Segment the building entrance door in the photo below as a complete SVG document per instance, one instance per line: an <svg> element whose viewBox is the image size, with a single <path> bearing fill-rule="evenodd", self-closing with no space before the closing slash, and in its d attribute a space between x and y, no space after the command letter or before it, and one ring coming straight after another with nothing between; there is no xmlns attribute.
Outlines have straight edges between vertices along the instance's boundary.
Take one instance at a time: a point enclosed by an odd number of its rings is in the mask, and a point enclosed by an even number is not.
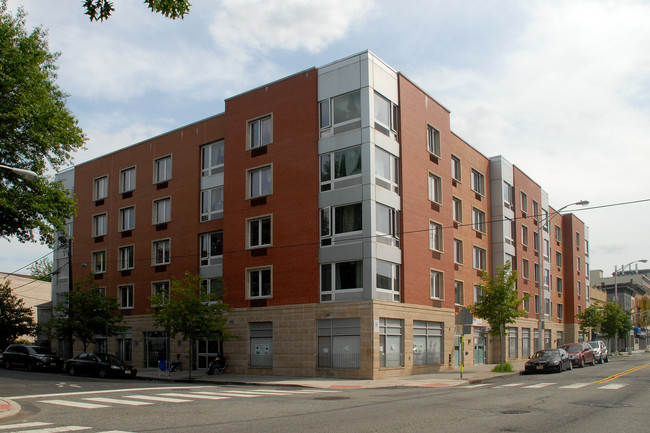
<svg viewBox="0 0 650 433"><path fill-rule="evenodd" d="M169 361L168 338L164 332L152 331L150 332L144 332L144 368L158 368L158 360L165 360Z"/></svg>
<svg viewBox="0 0 650 433"><path fill-rule="evenodd" d="M486 360L485 358L486 350L486 344L487 342L483 332L484 328L474 328L474 364L485 364Z"/></svg>

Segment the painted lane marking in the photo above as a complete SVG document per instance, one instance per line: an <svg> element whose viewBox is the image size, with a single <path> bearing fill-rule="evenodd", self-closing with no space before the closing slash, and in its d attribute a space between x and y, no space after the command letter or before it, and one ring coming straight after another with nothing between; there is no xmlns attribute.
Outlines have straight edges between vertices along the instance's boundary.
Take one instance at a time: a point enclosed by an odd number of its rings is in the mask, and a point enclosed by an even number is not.
<svg viewBox="0 0 650 433"><path fill-rule="evenodd" d="M44 403L63 406L80 408L89 409L93 409L106 408L111 406L89 403L77 402L73 401L61 400L42 400L38 403Z"/></svg>
<svg viewBox="0 0 650 433"><path fill-rule="evenodd" d="M465 388L470 389L482 387L489 386L492 384L478 384L462 386L462 388Z"/></svg>
<svg viewBox="0 0 650 433"><path fill-rule="evenodd" d="M241 393L235 394L231 392L221 392L201 391L197 391L192 394L209 395L219 396L230 397L237 397L252 398L259 397L262 395L258 394L245 394Z"/></svg>
<svg viewBox="0 0 650 433"><path fill-rule="evenodd" d="M229 398L224 396L200 395L198 394L176 393L165 393L163 394L159 394L159 395L167 397L192 398L195 399L218 400L227 399Z"/></svg>
<svg viewBox="0 0 650 433"><path fill-rule="evenodd" d="M127 398L141 400L161 402L176 403L190 402L192 400L167 397L158 396L136 395L128 395L124 397Z"/></svg>
<svg viewBox="0 0 650 433"><path fill-rule="evenodd" d="M606 383L614 380L628 374L638 371L642 369L650 366L650 362L642 365L634 367L629 369L615 374L606 378L593 382L594 383Z"/></svg>
<svg viewBox="0 0 650 433"><path fill-rule="evenodd" d="M22 423L6 425L0 426L0 430L8 430L18 428L42 427L48 425L52 425L52 423L38 422L25 422L27 423Z"/></svg>
<svg viewBox="0 0 650 433"><path fill-rule="evenodd" d="M555 385L557 383L540 383L532 385L531 385L523 387L523 388L528 389L537 389L546 387L551 385Z"/></svg>
<svg viewBox="0 0 650 433"><path fill-rule="evenodd" d="M56 427L39 429L31 430L27 430L23 433L60 433L71 432L75 431L88 430L92 429L92 427L72 426L66 426L62 427Z"/></svg>
<svg viewBox="0 0 650 433"><path fill-rule="evenodd" d="M624 387L628 385L624 383L611 383L600 387L598 387L598 389L613 390L619 389Z"/></svg>
<svg viewBox="0 0 650 433"><path fill-rule="evenodd" d="M577 389L582 388L586 386L590 385L590 383L575 383L573 384L559 387L562 389Z"/></svg>
<svg viewBox="0 0 650 433"><path fill-rule="evenodd" d="M158 387L136 388L90 391L84 391L64 393L58 393L34 395L17 396L9 397L3 397L12 400L19 400L37 398L47 398L54 397L73 396L114 393L134 392L151 391L179 390L198 389L214 388L214 386L195 386L191 387L185 386L175 386L171 387Z"/></svg>
<svg viewBox="0 0 650 433"><path fill-rule="evenodd" d="M95 397L93 398L83 398L83 400L94 401L94 402L103 403L116 404L136 406L150 405L154 403L138 401L132 401L119 399L100 397Z"/></svg>

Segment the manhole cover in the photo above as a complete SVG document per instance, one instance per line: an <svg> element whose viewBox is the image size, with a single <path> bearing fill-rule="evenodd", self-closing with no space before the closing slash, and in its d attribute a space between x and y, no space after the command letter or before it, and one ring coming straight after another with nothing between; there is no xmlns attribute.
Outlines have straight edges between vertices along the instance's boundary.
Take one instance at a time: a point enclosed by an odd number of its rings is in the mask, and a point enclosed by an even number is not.
<svg viewBox="0 0 650 433"><path fill-rule="evenodd" d="M529 410L521 409L509 409L511 410L505 410L500 412L503 414L526 414L531 412Z"/></svg>
<svg viewBox="0 0 650 433"><path fill-rule="evenodd" d="M349 399L349 397L337 396L325 396L321 397L316 397L313 399L318 400L340 400Z"/></svg>

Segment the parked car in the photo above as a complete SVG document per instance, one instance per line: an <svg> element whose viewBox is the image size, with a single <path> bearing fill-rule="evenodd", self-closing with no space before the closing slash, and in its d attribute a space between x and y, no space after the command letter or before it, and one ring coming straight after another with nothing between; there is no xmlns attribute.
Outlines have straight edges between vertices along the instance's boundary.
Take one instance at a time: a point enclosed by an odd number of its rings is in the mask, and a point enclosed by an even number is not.
<svg viewBox="0 0 650 433"><path fill-rule="evenodd" d="M609 362L608 349L604 342L600 341L590 341L586 342L592 347L597 362L601 364L604 362Z"/></svg>
<svg viewBox="0 0 650 433"><path fill-rule="evenodd" d="M565 350L566 350L573 365L579 367L584 367L586 364L595 365L595 357L594 352L592 348L588 343L583 342L581 343L575 343L567 344L560 347Z"/></svg>
<svg viewBox="0 0 650 433"><path fill-rule="evenodd" d="M537 351L525 364L525 373L546 372L556 372L560 373L564 370L572 370L572 364L568 354L564 349L559 348L557 349L548 349Z"/></svg>
<svg viewBox="0 0 650 433"><path fill-rule="evenodd" d="M63 359L52 352L49 348L35 345L10 344L4 352L2 358L2 364L6 370L16 367L24 368L30 371L37 369L61 370L63 366Z"/></svg>
<svg viewBox="0 0 650 433"><path fill-rule="evenodd" d="M66 362L65 368L69 375L95 375L102 378L109 377L135 377L137 373L137 369L132 366L127 364L112 354L88 352L79 354Z"/></svg>

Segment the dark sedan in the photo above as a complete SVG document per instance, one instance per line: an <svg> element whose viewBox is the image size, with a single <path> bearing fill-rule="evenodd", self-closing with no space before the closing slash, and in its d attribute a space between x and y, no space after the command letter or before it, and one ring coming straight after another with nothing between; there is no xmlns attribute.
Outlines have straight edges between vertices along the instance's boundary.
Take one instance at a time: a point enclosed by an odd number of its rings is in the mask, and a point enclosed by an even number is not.
<svg viewBox="0 0 650 433"><path fill-rule="evenodd" d="M563 349L559 348L557 349L553 349L541 350L535 353L525 365L525 373L544 372L561 372L564 370L572 370L572 365L567 352Z"/></svg>
<svg viewBox="0 0 650 433"><path fill-rule="evenodd" d="M91 352L80 354L73 358L68 360L65 367L67 372L72 376L77 375L95 375L102 378L109 377L135 377L137 373L137 369L132 366L125 363L114 355L103 353L96 353Z"/></svg>
<svg viewBox="0 0 650 433"><path fill-rule="evenodd" d="M3 354L2 361L4 368L9 369L16 367L24 368L30 371L37 369L42 369L61 370L63 366L63 362L62 358L52 352L49 348L35 345L12 344L7 347Z"/></svg>
<svg viewBox="0 0 650 433"><path fill-rule="evenodd" d="M584 367L586 364L595 365L596 360L593 349L589 344L583 342L581 343L575 343L567 344L560 347L566 350L573 365L579 367Z"/></svg>

